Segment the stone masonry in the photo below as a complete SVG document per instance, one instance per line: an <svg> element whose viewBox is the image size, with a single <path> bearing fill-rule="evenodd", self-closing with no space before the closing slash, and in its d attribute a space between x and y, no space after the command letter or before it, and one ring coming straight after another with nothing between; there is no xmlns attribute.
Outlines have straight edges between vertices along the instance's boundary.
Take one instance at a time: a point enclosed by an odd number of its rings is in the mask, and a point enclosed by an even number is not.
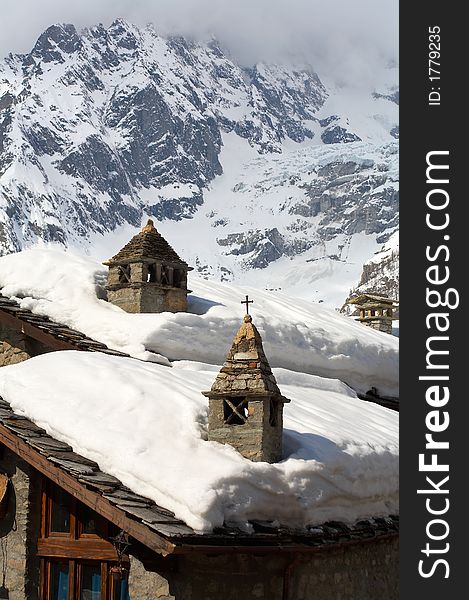
<svg viewBox="0 0 469 600"><path fill-rule="evenodd" d="M396 300L375 294L369 293L363 293L348 299L347 303L355 306L359 315L356 320L374 329L388 334L392 334L392 323L394 316L395 307L399 304Z"/></svg>
<svg viewBox="0 0 469 600"><path fill-rule="evenodd" d="M31 357L30 356L27 350L27 339L25 335L10 328L4 325L0 324L0 366L19 363Z"/></svg>
<svg viewBox="0 0 469 600"><path fill-rule="evenodd" d="M109 268L107 287L108 301L131 313L187 312L187 273L190 269L154 227L153 221L149 220L146 226L135 236L115 256L105 263Z"/></svg>
<svg viewBox="0 0 469 600"><path fill-rule="evenodd" d="M0 324L0 367L21 362L39 354L42 354L51 350L39 342L28 337L24 334L3 324Z"/></svg>
<svg viewBox="0 0 469 600"><path fill-rule="evenodd" d="M7 506L6 514L0 522L0 598L8 598L8 600L38 600L39 572L39 559L35 556L36 546L40 525L40 516L41 482L39 474L0 443L0 473L5 474L10 478L8 489ZM5 582L3 586L3 577Z"/></svg>
<svg viewBox="0 0 469 600"><path fill-rule="evenodd" d="M153 572L147 571L139 561L132 558L129 583L131 600L249 600L398 600L398 536L331 548L322 548L312 553L294 553L246 554L221 553L216 555L206 555L199 553L163 559L168 563L168 567L161 566Z"/></svg>
<svg viewBox="0 0 469 600"><path fill-rule="evenodd" d="M253 323L251 315L245 315L244 321L235 337L225 362L210 391L203 394L209 398L209 415L208 436L209 440L232 445L244 456L254 461L276 462L282 458L283 415L283 404L290 401L282 396L263 349L261 336Z"/></svg>

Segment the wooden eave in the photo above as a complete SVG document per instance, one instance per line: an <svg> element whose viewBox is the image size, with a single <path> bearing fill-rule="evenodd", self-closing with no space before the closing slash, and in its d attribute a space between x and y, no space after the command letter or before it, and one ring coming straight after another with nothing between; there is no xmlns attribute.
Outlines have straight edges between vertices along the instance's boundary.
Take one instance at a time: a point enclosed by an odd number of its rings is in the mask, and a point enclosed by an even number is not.
<svg viewBox="0 0 469 600"><path fill-rule="evenodd" d="M391 308L395 311L395 307L391 304L374 302L369 302L371 303L361 304L356 304L356 308L359 309L363 310L376 309L383 309L388 310Z"/></svg>
<svg viewBox="0 0 469 600"><path fill-rule="evenodd" d="M88 488L67 472L55 465L48 459L33 449L24 441L10 431L4 425L0 423L0 442L46 477L93 510L157 553L165 555L170 554L174 551L175 545L151 530L144 524L128 517L124 511L120 510L102 495Z"/></svg>
<svg viewBox="0 0 469 600"><path fill-rule="evenodd" d="M16 302L0 295L0 322L32 339L36 340L52 350L71 350L94 351L117 356L128 357L129 355L109 348L104 344L93 339L78 331L61 324L54 322L45 316L38 315L20 307Z"/></svg>
<svg viewBox="0 0 469 600"><path fill-rule="evenodd" d="M398 305L399 301L389 298L385 297L381 297L376 295L361 294L361 295L347 299L347 304L371 303L369 302L377 303L387 305Z"/></svg>
<svg viewBox="0 0 469 600"><path fill-rule="evenodd" d="M375 315L373 316L357 317L355 320L362 322L367 321L374 321L378 320L383 321L389 320L388 321L398 320L393 317L389 316L379 315Z"/></svg>

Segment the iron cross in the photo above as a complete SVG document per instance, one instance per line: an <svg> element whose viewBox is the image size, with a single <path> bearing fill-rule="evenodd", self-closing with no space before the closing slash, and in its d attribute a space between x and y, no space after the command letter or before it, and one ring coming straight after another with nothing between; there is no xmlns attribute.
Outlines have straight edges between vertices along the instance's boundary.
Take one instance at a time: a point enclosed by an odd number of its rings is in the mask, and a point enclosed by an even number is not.
<svg viewBox="0 0 469 600"><path fill-rule="evenodd" d="M241 301L241 304L245 304L246 306L246 314L249 315L249 304L254 302L251 299L250 301L247 294L244 301Z"/></svg>

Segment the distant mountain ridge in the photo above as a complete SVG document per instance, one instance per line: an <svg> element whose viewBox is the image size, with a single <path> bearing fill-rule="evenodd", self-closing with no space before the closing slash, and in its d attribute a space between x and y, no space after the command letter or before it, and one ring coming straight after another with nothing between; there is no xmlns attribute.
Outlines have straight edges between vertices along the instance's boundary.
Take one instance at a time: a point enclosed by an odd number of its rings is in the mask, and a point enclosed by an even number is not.
<svg viewBox="0 0 469 600"><path fill-rule="evenodd" d="M362 232L386 239L397 227L397 195L395 167L387 163L385 147L396 148L388 153L392 163L396 154L397 86L370 91L366 110L348 109L349 102L340 90L325 85L311 67L259 63L248 68L235 62L217 41L197 42L178 37L163 38L151 27L139 28L119 19L106 29L101 25L80 32L72 25L53 25L41 35L28 55L9 55L0 65L0 252L14 252L39 241L57 242L66 246L85 246L91 236L108 235L121 226L138 227L147 214L176 229L181 221L198 216L197 226L216 239L216 254L209 259L217 268L207 271L203 249L191 247L190 257L203 275L234 279L238 269L266 269L281 258L303 256L318 242ZM246 162L245 173L257 173L258 157L279 171L273 174L270 188L286 191L278 177L286 167L293 180L297 165L311 159L313 177L299 178L278 208L290 216L278 219L274 211L259 215L250 203L251 220L247 222L245 208L257 194L255 182L240 180L242 160L230 161L229 145L241 148L238 153ZM222 208L223 197L215 208L216 218L202 216L215 201L210 195L217 181L237 180L242 219L232 222L233 212ZM344 159L344 145L360 148L379 156L380 164ZM327 155L328 164L318 164Z"/></svg>

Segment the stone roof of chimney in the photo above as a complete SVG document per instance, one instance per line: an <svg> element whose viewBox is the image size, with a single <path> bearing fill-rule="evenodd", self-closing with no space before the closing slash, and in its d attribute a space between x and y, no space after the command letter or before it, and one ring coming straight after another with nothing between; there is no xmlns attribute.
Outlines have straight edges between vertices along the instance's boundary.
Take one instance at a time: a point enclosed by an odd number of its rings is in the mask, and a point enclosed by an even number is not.
<svg viewBox="0 0 469 600"><path fill-rule="evenodd" d="M170 245L157 230L154 226L153 220L149 219L147 223L138 234L133 237L117 254L103 264L109 266L114 264L129 263L147 259L179 264L184 266L190 270L186 262L182 260Z"/></svg>
<svg viewBox="0 0 469 600"><path fill-rule="evenodd" d="M234 339L224 364L213 385L210 392L203 392L207 396L223 396L268 395L284 402L290 401L282 396L263 349L262 339L257 329L253 323L251 315L246 315L243 322Z"/></svg>

